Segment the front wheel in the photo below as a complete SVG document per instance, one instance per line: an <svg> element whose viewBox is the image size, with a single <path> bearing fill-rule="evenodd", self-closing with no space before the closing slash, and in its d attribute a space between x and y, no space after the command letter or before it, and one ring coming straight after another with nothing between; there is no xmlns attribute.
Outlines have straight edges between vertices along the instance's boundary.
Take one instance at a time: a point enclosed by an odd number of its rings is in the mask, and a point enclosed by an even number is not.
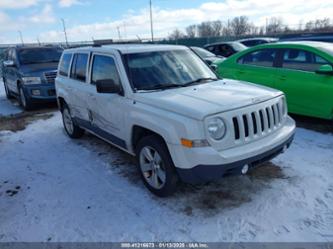
<svg viewBox="0 0 333 249"><path fill-rule="evenodd" d="M172 195L176 190L178 182L178 176L167 147L162 139L157 136L153 135L144 138L140 141L137 147L136 152L137 162L139 170L140 175L143 180L145 185L151 192L160 197L164 197Z"/></svg>
<svg viewBox="0 0 333 249"><path fill-rule="evenodd" d="M75 124L72 118L69 108L65 103L62 111L62 115L64 128L69 137L74 138L79 138L83 136L84 134L84 130Z"/></svg>
<svg viewBox="0 0 333 249"><path fill-rule="evenodd" d="M19 101L20 105L23 109L27 111L32 110L34 106L33 105L29 99L27 97L22 87L22 86L19 85L18 87L19 95Z"/></svg>
<svg viewBox="0 0 333 249"><path fill-rule="evenodd" d="M4 87L7 99L12 99L13 97L12 93L11 92L8 87L6 82L5 79L3 79Z"/></svg>

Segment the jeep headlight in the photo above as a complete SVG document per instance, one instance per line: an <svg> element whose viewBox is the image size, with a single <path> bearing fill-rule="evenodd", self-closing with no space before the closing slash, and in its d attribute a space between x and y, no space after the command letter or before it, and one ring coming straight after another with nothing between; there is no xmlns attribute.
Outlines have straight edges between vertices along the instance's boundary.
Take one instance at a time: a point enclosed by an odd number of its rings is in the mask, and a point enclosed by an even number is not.
<svg viewBox="0 0 333 249"><path fill-rule="evenodd" d="M24 84L40 84L41 82L41 78L39 77L23 77L22 79Z"/></svg>
<svg viewBox="0 0 333 249"><path fill-rule="evenodd" d="M207 130L210 137L215 140L221 140L224 136L226 132L226 127L225 123L221 118L215 117L210 119L207 122Z"/></svg>

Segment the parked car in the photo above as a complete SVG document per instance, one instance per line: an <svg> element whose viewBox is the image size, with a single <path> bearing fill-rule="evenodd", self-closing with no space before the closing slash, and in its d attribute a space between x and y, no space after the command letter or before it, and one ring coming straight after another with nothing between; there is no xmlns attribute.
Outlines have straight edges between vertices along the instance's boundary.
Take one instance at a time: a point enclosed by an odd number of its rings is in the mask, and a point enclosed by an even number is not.
<svg viewBox="0 0 333 249"><path fill-rule="evenodd" d="M289 111L292 113L327 119L333 118L333 51L333 44L317 42L283 42L279 43L261 45L242 52L224 61L218 65L217 72L220 76L233 79L242 80L258 84L275 88L282 91L286 94Z"/></svg>
<svg viewBox="0 0 333 249"><path fill-rule="evenodd" d="M276 38L268 37L257 37L255 38L249 38L238 40L237 41L248 47L252 47L257 45L276 42L280 39Z"/></svg>
<svg viewBox="0 0 333 249"><path fill-rule="evenodd" d="M311 41L324 42L328 42L333 43L333 33L329 33L326 32L322 33L315 33L293 34L284 35L280 37L280 41Z"/></svg>
<svg viewBox="0 0 333 249"><path fill-rule="evenodd" d="M214 54L203 48L197 47L191 47L192 50L200 57L209 65L212 65L214 63L222 62L222 61L226 59L226 58L222 56L218 56Z"/></svg>
<svg viewBox="0 0 333 249"><path fill-rule="evenodd" d="M3 73L2 75L7 98L18 98L21 106L26 110L30 110L38 103L56 101L55 87L54 83L57 71L57 66L63 50L58 47L49 47L47 46L41 47L18 46L9 48L5 53L2 68Z"/></svg>
<svg viewBox="0 0 333 249"><path fill-rule="evenodd" d="M210 68L192 51L187 47L166 45L111 45L113 46L79 48L67 50L63 53L56 80L57 99L62 114L65 131L72 138L78 138L88 131L136 157L139 171L144 183L150 191L159 196L171 195L176 189L178 179L192 183L211 181L231 173L246 173L249 168L272 158L289 147L294 135L295 123L288 115L283 93L269 88L246 84L232 80L219 80Z"/></svg>
<svg viewBox="0 0 333 249"><path fill-rule="evenodd" d="M242 44L238 42L218 42L220 43L209 44L204 46L204 48L218 56L228 57L232 55L241 51L245 50L247 47Z"/></svg>

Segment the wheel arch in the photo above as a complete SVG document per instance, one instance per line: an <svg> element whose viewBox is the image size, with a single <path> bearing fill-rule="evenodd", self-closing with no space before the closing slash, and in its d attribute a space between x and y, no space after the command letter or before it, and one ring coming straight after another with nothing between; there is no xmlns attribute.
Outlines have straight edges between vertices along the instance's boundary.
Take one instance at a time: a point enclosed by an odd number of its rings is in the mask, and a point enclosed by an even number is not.
<svg viewBox="0 0 333 249"><path fill-rule="evenodd" d="M66 104L66 102L64 98L62 97L57 97L57 102L59 110L62 112L64 107Z"/></svg>
<svg viewBox="0 0 333 249"><path fill-rule="evenodd" d="M151 129L146 128L140 125L133 125L132 129L131 130L131 146L134 153L135 151L135 150L140 140L145 137L153 135L157 136L162 139L166 146L167 144L166 139L158 132L155 131Z"/></svg>

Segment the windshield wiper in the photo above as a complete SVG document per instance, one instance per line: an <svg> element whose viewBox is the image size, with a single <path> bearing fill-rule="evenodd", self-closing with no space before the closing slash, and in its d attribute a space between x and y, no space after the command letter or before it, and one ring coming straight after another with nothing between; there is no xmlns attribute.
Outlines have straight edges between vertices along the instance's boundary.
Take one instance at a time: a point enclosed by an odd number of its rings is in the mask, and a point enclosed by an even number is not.
<svg viewBox="0 0 333 249"><path fill-rule="evenodd" d="M147 88L137 89L138 90L163 90L173 88L182 87L182 85L178 84L158 84L156 85L155 85L151 87Z"/></svg>
<svg viewBox="0 0 333 249"><path fill-rule="evenodd" d="M184 87L197 84L202 82L209 81L215 81L219 80L217 78L207 77L205 78L199 78L195 80L188 82L182 85Z"/></svg>

